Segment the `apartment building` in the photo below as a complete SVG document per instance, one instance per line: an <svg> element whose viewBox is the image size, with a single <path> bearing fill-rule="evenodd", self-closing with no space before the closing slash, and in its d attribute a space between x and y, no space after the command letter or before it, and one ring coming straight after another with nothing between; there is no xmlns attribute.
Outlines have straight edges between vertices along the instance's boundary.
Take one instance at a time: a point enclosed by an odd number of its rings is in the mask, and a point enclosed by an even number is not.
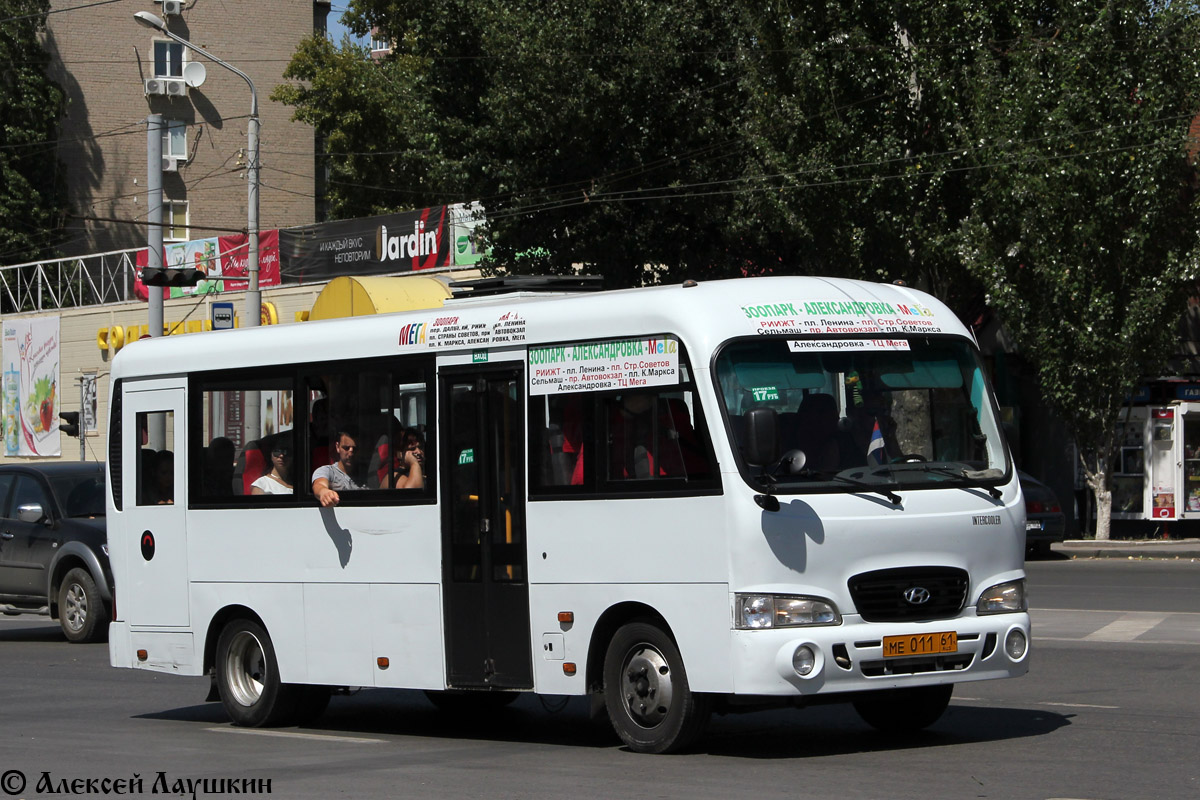
<svg viewBox="0 0 1200 800"><path fill-rule="evenodd" d="M133 14L144 10L164 19L170 31L245 72L257 90L260 125L260 228L268 229L313 223L317 204L314 132L309 126L291 121L291 108L269 100L300 40L313 32L324 33L330 0L256 0L252 3L217 0L125 0L82 5L74 0L52 0L45 41L53 60L51 72L69 98L60 131L59 156L65 169L72 215L69 239L61 248L65 255L82 255L136 247L146 242L147 115L162 113L167 130L163 135L162 158L164 241L182 241L244 230L247 222L247 129L251 106L251 89L243 78L154 30L138 25Z"/></svg>

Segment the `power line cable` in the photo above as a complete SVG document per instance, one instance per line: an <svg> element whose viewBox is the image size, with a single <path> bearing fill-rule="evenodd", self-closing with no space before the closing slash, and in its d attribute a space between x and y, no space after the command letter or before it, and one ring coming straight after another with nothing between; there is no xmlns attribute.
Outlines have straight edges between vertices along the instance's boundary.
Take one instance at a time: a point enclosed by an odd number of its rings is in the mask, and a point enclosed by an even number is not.
<svg viewBox="0 0 1200 800"><path fill-rule="evenodd" d="M106 5L123 1L121 0L97 0L99 1L77 6L61 9L54 9L43 12L23 15L0 19L0 24L18 21L33 18L39 18L53 14L57 14L71 12L93 7Z"/></svg>

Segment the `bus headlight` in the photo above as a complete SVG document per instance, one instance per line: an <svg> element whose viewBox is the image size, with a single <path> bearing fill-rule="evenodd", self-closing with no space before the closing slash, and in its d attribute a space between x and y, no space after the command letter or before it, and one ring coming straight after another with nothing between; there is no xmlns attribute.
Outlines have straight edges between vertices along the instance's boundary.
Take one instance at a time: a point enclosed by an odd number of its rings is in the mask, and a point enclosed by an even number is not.
<svg viewBox="0 0 1200 800"><path fill-rule="evenodd" d="M994 585L985 590L980 596L976 609L979 615L1020 612L1027 610L1024 578Z"/></svg>
<svg viewBox="0 0 1200 800"><path fill-rule="evenodd" d="M828 601L816 597L753 594L735 594L735 629L764 629L821 625L839 625L842 620L835 606Z"/></svg>

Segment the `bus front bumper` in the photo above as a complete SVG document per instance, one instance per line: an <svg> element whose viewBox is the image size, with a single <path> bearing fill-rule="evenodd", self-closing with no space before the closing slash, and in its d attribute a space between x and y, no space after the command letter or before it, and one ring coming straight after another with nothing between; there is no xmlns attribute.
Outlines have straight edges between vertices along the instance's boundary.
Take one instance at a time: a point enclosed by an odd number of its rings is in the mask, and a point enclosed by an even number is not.
<svg viewBox="0 0 1200 800"><path fill-rule="evenodd" d="M1027 613L1021 612L913 623L865 623L856 615L845 618L842 625L732 631L734 658L734 693L738 695L792 696L861 691L1015 677L1028 671L1031 620Z"/></svg>

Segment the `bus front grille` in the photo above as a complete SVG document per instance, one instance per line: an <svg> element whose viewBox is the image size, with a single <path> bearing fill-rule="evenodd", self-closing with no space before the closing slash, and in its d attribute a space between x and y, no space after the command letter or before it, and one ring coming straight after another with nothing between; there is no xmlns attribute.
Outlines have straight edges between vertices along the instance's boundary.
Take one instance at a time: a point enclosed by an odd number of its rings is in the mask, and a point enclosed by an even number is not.
<svg viewBox="0 0 1200 800"><path fill-rule="evenodd" d="M955 617L963 607L969 580L965 570L947 567L918 567L880 570L856 575L849 580L848 587L857 611L867 622L916 621L941 619Z"/></svg>

